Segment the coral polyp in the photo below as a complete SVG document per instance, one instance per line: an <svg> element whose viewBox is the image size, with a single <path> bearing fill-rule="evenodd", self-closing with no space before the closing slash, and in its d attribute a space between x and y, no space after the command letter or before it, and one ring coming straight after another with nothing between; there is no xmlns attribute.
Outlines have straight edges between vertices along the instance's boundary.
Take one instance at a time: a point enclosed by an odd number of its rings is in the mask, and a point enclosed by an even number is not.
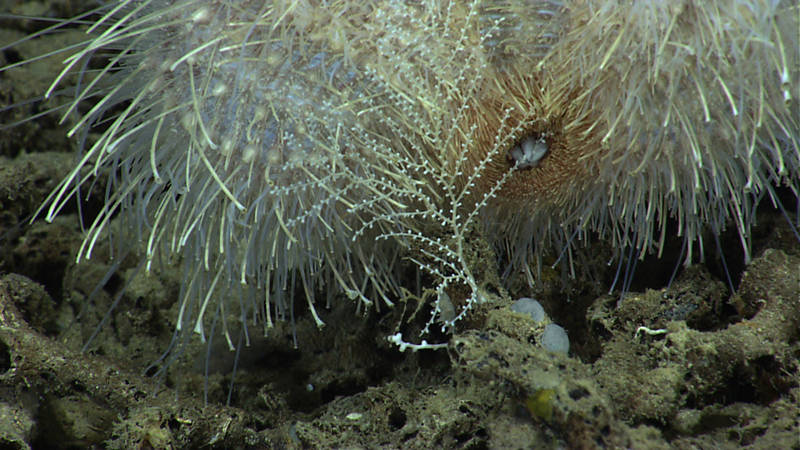
<svg viewBox="0 0 800 450"><path fill-rule="evenodd" d="M79 79L63 116L78 116L70 135L85 135L99 129L99 138L84 148L78 164L47 200L40 214L50 221L102 169L111 169L104 206L89 230L77 258L88 258L108 230L117 245L127 246L126 235L142 246L148 270L158 255L182 261L186 272L177 327L204 335L206 315L236 311L241 323L256 321L269 329L276 317L288 317L294 299L303 297L320 327L314 299L324 285L332 296L337 289L366 306L391 305L406 292L396 262L407 258L432 277L439 298L458 285L468 293L447 323L451 326L486 296L467 255L470 233L485 226L489 243L508 250L513 265L527 266L555 245L574 245L576 235L601 237L640 256L663 246L668 220L674 219L690 253L705 226L718 234L729 224L736 228L747 253L754 207L764 198L777 203L776 186L785 186L797 197L800 186L798 14L797 1L637 2L624 6L608 1L339 1L117 0L94 10L85 42L66 48L65 66L45 96L60 94L69 80ZM244 285L241 302L215 294Z"/></svg>

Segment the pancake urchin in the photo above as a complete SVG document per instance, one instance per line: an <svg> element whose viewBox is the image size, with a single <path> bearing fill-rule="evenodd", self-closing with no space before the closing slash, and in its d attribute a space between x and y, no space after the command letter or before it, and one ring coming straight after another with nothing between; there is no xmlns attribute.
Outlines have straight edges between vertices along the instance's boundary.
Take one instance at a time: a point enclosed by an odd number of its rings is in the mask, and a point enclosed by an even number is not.
<svg viewBox="0 0 800 450"><path fill-rule="evenodd" d="M774 186L784 183L797 195L800 164L798 137L797 1L638 2L622 7L611 1L482 1L447 2L116 0L94 11L86 42L63 50L72 53L47 95L52 95L70 73L81 80L64 116L75 113L80 102L92 99L94 106L80 118L69 134L85 133L102 124L102 133L42 209L48 221L101 168L112 169L105 206L90 228L77 258L89 257L111 218L120 211L123 231L143 244L148 271L156 254L182 258L186 269L178 328L202 333L205 314L237 310L244 325L252 318L270 328L274 316L289 315L296 276L318 325L312 297L320 285L336 286L363 305L390 304L405 291L393 267L398 255L412 248L409 258L436 278L439 300L455 285L468 288L459 314L441 317L450 326L485 296L468 257L468 233L482 226L490 243L507 248L514 264L525 267L556 241L572 245L577 234L595 233L642 254L662 245L668 217L675 217L689 249L707 224L718 233L731 218L747 250L753 207L764 195L776 202ZM247 285L239 306L216 294L238 284ZM84 69L97 54L105 59L99 70Z"/></svg>

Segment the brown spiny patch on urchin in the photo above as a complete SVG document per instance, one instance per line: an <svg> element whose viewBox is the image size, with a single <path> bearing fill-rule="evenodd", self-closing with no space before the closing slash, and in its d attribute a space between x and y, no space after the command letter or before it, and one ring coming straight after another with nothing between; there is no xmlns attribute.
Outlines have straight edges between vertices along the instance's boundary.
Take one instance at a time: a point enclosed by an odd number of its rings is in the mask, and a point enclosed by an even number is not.
<svg viewBox="0 0 800 450"><path fill-rule="evenodd" d="M592 162L589 157L599 148L601 127L596 123L597 118L581 101L582 89L561 82L545 72L538 75L501 74L489 80L473 108L469 108L463 128L468 129L475 123L477 129L473 139L468 144L458 139L454 147L469 146L469 166L464 173L471 174L489 152L495 152L478 183L482 190L488 190L511 171L498 193L502 207L513 208L518 211L545 210L564 206L568 198L592 182ZM508 153L526 139L542 140L548 151L534 167L523 169L515 168L515 162ZM504 141L498 144L498 136L503 136ZM494 148L501 146L499 153ZM508 137L502 134L510 131Z"/></svg>

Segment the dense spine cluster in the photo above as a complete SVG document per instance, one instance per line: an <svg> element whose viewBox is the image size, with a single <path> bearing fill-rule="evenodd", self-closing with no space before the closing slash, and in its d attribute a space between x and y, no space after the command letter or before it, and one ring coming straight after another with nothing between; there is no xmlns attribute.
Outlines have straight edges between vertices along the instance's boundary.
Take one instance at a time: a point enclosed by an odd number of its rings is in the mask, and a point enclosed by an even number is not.
<svg viewBox="0 0 800 450"><path fill-rule="evenodd" d="M271 325L275 315L286 317L295 297L304 296L318 324L313 300L321 285L336 287L364 305L390 304L403 293L395 263L404 255L437 280L435 311L451 326L485 296L466 255L469 233L484 228L490 243L507 248L514 263L526 267L555 241L572 245L576 237L595 233L640 255L662 246L669 218L675 218L689 252L707 224L717 233L731 220L747 249L754 206L764 197L776 202L775 186L784 184L797 196L800 185L798 11L797 1L637 2L623 6L611 1L338 1L120 0L98 10L87 40L70 56L48 95L72 72L83 78L66 114L72 114L83 100L95 101L70 133L86 133L99 123L106 128L44 206L48 220L102 167L114 169L104 209L90 228L78 258L88 257L116 212L121 211L124 231L143 245L148 269L158 254L184 259L185 275L178 327L204 334L204 316L220 313L227 342L233 346L224 317L237 309L240 322ZM442 315L442 301L456 285L469 291L457 314ZM84 65L98 54L106 58L102 68L87 72ZM219 294L240 285L241 302Z"/></svg>

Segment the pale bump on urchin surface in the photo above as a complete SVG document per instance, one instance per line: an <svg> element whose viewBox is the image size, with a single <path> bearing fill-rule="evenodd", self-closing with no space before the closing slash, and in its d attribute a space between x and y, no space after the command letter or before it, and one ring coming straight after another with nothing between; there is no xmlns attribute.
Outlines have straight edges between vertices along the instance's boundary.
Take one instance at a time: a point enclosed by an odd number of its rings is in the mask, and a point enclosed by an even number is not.
<svg viewBox="0 0 800 450"><path fill-rule="evenodd" d="M233 348L238 339L225 319L232 315L251 332L290 318L293 308L305 305L321 327L317 310L342 292L361 309L391 306L418 288L402 284L401 262L412 262L432 281L424 297L434 302L431 317L421 336L404 336L406 342L421 342L432 325L451 329L478 304L490 297L474 263L470 235L480 233L534 284L542 255L600 238L636 258L661 250L671 220L685 243L685 261L693 261L706 227L719 234L726 226L737 229L747 258L756 204L779 201L775 189L787 189L795 201L800 187L798 1L637 2L585 1L199 1L117 0L55 25L53 31L82 22L86 39L63 49L64 66L44 96L64 99L59 113L74 122L68 134L81 140L95 128L100 138L83 148L74 169L42 206L37 217L50 220L103 170L110 171L104 208L88 228L77 259L91 258L99 240L110 237L120 252L142 248L143 268L150 271L159 259L179 261L185 269L176 328L208 338L210 317L223 318L217 328Z"/></svg>

